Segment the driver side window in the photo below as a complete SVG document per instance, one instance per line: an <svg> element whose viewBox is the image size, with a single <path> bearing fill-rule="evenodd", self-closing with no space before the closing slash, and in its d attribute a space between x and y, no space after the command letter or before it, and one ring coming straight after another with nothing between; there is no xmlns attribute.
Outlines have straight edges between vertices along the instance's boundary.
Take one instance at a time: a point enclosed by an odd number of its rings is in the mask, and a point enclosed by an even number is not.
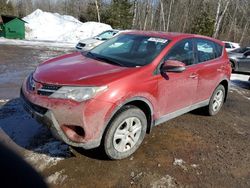
<svg viewBox="0 0 250 188"><path fill-rule="evenodd" d="M193 41L190 39L186 40L184 40L178 43L173 47L164 59L165 61L168 60L176 60L184 63L186 66L194 64L194 56Z"/></svg>

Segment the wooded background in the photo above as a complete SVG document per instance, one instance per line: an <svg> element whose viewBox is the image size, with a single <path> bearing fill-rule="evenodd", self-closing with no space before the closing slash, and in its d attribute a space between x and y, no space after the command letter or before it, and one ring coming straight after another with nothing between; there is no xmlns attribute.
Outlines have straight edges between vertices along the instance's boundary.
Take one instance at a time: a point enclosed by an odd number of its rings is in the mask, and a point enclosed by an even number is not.
<svg viewBox="0 0 250 188"><path fill-rule="evenodd" d="M42 0L0 0L0 14L17 15L15 16L23 17L29 14L38 8L44 11L54 12L71 15L83 22L90 21L98 21L109 24L114 28L119 29L129 29L150 30L172 32L179 32L200 34L214 37L223 40L238 42L245 46L250 44L250 0Z"/></svg>

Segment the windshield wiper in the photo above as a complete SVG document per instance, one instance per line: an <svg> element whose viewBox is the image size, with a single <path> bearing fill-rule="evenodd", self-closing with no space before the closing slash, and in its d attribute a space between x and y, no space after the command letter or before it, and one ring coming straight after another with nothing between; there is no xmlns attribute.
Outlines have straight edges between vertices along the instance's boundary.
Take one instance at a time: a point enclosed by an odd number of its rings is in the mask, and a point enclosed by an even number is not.
<svg viewBox="0 0 250 188"><path fill-rule="evenodd" d="M115 65L124 66L123 64L110 58L105 57L101 56L97 56L99 57L95 57L98 59L105 62L110 63Z"/></svg>
<svg viewBox="0 0 250 188"><path fill-rule="evenodd" d="M91 57L95 59L97 59L94 53L90 52L89 51L86 55L87 57Z"/></svg>
<svg viewBox="0 0 250 188"><path fill-rule="evenodd" d="M105 57L97 55L97 54L90 52L89 51L86 55L88 56L86 57L91 57L91 58L105 62L116 65L123 66L125 66L123 64L110 58Z"/></svg>

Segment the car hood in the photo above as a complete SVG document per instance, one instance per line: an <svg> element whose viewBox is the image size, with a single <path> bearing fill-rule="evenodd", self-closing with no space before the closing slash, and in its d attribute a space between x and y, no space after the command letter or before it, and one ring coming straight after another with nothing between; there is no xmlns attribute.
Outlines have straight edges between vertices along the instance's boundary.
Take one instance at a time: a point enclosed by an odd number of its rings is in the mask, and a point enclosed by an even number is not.
<svg viewBox="0 0 250 188"><path fill-rule="evenodd" d="M93 38L90 38L86 39L79 41L79 43L86 44L86 45L89 44L102 42L103 41Z"/></svg>
<svg viewBox="0 0 250 188"><path fill-rule="evenodd" d="M243 57L243 54L241 53L228 52L228 56L232 58L238 58Z"/></svg>
<svg viewBox="0 0 250 188"><path fill-rule="evenodd" d="M118 66L99 61L89 58L85 56L80 53L74 53L55 58L47 61L39 65L33 74L33 78L38 82L43 83L61 85L97 85L95 86L105 85L113 81L121 78L124 76L126 76L135 71L136 68L131 68Z"/></svg>

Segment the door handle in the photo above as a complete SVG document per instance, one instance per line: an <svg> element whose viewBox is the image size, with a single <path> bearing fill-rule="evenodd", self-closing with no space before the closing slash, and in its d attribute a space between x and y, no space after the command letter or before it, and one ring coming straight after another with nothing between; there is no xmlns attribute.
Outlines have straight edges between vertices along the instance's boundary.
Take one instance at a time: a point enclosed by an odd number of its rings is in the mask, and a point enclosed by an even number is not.
<svg viewBox="0 0 250 188"><path fill-rule="evenodd" d="M218 68L217 70L218 72L222 72L224 70L222 68Z"/></svg>
<svg viewBox="0 0 250 188"><path fill-rule="evenodd" d="M194 79L198 78L198 74L192 73L194 74L192 74L188 77Z"/></svg>

